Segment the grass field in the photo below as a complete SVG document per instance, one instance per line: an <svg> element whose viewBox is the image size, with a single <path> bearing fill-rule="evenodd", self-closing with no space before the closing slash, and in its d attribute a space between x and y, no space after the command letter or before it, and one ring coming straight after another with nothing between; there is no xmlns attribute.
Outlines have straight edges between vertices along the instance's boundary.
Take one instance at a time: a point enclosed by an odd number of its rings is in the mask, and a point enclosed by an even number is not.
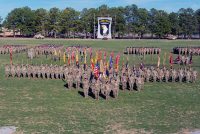
<svg viewBox="0 0 200 134"><path fill-rule="evenodd" d="M65 83L61 80L45 80L39 79L35 80L11 78L7 80L4 77L4 65L9 63L9 55L0 55L0 126L14 126L18 127L17 132L20 133L99 133L155 133L180 133L187 129L190 130L200 129L200 81L198 76L198 82L189 84L183 83L145 83L145 90L141 92L120 91L118 99L111 99L107 101L101 98L98 102L92 98L85 99L77 92L82 90L81 89L77 90L73 89L69 90L64 87ZM103 41L81 40L53 40L47 39L43 40L25 39L0 39L0 45L9 44L16 44L35 45L47 43L54 44L72 45L75 44L88 45L94 48L105 48L107 51L122 52L126 46L148 46L161 47L162 49L161 64L164 52L168 53L176 46L186 46L190 45L195 46L200 46L200 41L189 41L179 40L175 41L159 40L119 40ZM27 60L25 54L13 55L14 64L31 62ZM200 57L196 56L193 59L193 67L197 69L200 73ZM49 59L42 58L33 60L33 64L51 63ZM140 63L140 59L135 56L129 56L130 64L134 64L138 65ZM157 64L157 57L154 57L153 62L150 57L146 55L145 64ZM63 64L61 63L53 63L54 64Z"/></svg>

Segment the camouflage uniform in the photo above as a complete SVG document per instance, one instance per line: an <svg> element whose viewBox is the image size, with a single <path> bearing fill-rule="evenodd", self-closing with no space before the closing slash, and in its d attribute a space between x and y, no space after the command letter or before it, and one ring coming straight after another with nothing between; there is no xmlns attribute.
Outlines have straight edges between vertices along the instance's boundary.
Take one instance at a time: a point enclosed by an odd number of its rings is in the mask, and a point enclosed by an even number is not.
<svg viewBox="0 0 200 134"><path fill-rule="evenodd" d="M86 99L88 97L89 87L89 82L87 78L84 78L83 81L83 85L84 95Z"/></svg>

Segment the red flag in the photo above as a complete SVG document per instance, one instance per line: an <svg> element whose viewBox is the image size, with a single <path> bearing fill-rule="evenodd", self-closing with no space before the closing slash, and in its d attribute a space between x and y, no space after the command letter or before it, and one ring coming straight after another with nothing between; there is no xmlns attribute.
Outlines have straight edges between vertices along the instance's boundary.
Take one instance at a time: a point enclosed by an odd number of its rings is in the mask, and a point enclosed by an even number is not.
<svg viewBox="0 0 200 134"><path fill-rule="evenodd" d="M114 56L114 52L112 50L111 55L112 59Z"/></svg>
<svg viewBox="0 0 200 134"><path fill-rule="evenodd" d="M75 58L75 55L73 50L71 57L72 61L72 64Z"/></svg>
<svg viewBox="0 0 200 134"><path fill-rule="evenodd" d="M70 65L70 55L68 53L68 65Z"/></svg>
<svg viewBox="0 0 200 134"><path fill-rule="evenodd" d="M91 67L94 72L94 61L95 60L91 59Z"/></svg>
<svg viewBox="0 0 200 134"><path fill-rule="evenodd" d="M9 48L10 56L10 64L12 64L12 47Z"/></svg>
<svg viewBox="0 0 200 134"><path fill-rule="evenodd" d="M172 67L173 62L173 58L171 52L170 55L169 61L170 59L169 63L170 61L170 66Z"/></svg>
<svg viewBox="0 0 200 134"><path fill-rule="evenodd" d="M118 71L118 66L120 58L120 54L118 52L118 56L117 54L115 62L116 68Z"/></svg>

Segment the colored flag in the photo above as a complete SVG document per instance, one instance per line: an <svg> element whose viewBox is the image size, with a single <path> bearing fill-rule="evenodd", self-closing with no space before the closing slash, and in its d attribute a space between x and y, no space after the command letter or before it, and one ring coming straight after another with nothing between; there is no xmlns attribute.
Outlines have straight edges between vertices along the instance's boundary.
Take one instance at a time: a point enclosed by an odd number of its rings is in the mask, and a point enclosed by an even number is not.
<svg viewBox="0 0 200 134"><path fill-rule="evenodd" d="M111 55L112 59L114 56L114 52L112 50Z"/></svg>
<svg viewBox="0 0 200 134"><path fill-rule="evenodd" d="M72 61L72 64L75 58L75 55L73 50L71 57Z"/></svg>
<svg viewBox="0 0 200 134"><path fill-rule="evenodd" d="M12 47L9 48L10 56L10 64L12 64Z"/></svg>
<svg viewBox="0 0 200 134"><path fill-rule="evenodd" d="M98 63L97 63L94 69L94 74L97 79L99 76L99 68Z"/></svg>
<svg viewBox="0 0 200 134"><path fill-rule="evenodd" d="M98 61L100 61L102 57L102 53L100 49L98 53Z"/></svg>
<svg viewBox="0 0 200 134"><path fill-rule="evenodd" d="M128 68L129 60L128 56L127 55L126 67L127 68Z"/></svg>
<svg viewBox="0 0 200 134"><path fill-rule="evenodd" d="M104 71L104 67L102 59L100 62L100 72L103 73Z"/></svg>
<svg viewBox="0 0 200 134"><path fill-rule="evenodd" d="M63 58L63 62L66 63L66 53L64 51Z"/></svg>
<svg viewBox="0 0 200 134"><path fill-rule="evenodd" d="M97 63L98 57L98 52L96 51L95 63L96 61Z"/></svg>
<svg viewBox="0 0 200 134"><path fill-rule="evenodd" d="M112 55L111 57L110 55L109 65L109 69L111 69L113 65Z"/></svg>
<svg viewBox="0 0 200 134"><path fill-rule="evenodd" d="M92 59L92 48L90 48L90 59Z"/></svg>
<svg viewBox="0 0 200 134"><path fill-rule="evenodd" d="M170 54L169 60L170 64L171 68L173 64L173 58L171 52Z"/></svg>
<svg viewBox="0 0 200 134"><path fill-rule="evenodd" d="M109 69L109 60L106 65L106 68Z"/></svg>
<svg viewBox="0 0 200 134"><path fill-rule="evenodd" d="M163 60L163 66L165 66L166 61L167 53L165 52Z"/></svg>
<svg viewBox="0 0 200 134"><path fill-rule="evenodd" d="M91 67L94 72L94 61L95 60L91 59Z"/></svg>
<svg viewBox="0 0 200 134"><path fill-rule="evenodd" d="M84 63L85 64L86 64L87 58L87 54L85 52Z"/></svg>
<svg viewBox="0 0 200 134"><path fill-rule="evenodd" d="M115 63L117 71L118 69L120 57L120 55L119 53L116 57L116 61L115 62L117 63Z"/></svg>
<svg viewBox="0 0 200 134"><path fill-rule="evenodd" d="M78 50L76 53L76 63L78 66L79 59L78 54Z"/></svg>
<svg viewBox="0 0 200 134"><path fill-rule="evenodd" d="M160 55L158 55L158 59L157 66L159 69L160 65Z"/></svg>
<svg viewBox="0 0 200 134"><path fill-rule="evenodd" d="M54 51L54 55L57 56L57 52L55 48Z"/></svg>
<svg viewBox="0 0 200 134"><path fill-rule="evenodd" d="M70 65L70 55L68 53L68 65Z"/></svg>
<svg viewBox="0 0 200 134"><path fill-rule="evenodd" d="M107 54L105 50L104 55L104 61L105 63L106 59Z"/></svg>

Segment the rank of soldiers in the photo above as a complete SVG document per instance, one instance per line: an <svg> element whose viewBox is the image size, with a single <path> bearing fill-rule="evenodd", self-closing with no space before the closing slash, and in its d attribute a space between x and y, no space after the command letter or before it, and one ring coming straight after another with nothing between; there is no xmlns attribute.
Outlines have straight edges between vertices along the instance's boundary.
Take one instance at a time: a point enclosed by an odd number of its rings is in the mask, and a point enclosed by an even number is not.
<svg viewBox="0 0 200 134"><path fill-rule="evenodd" d="M33 49L35 49L35 53L38 55L44 55L55 54L55 52L59 52L58 53L64 50L64 45L49 44L45 44L37 46Z"/></svg>
<svg viewBox="0 0 200 134"><path fill-rule="evenodd" d="M124 53L124 54L128 54L143 55L147 55L154 54L159 55L161 52L161 48L153 47L126 47Z"/></svg>
<svg viewBox="0 0 200 134"><path fill-rule="evenodd" d="M91 47L86 45L87 46L83 45L85 46L79 45L71 45L73 46L69 46L65 49L74 49L72 48L79 49L91 49Z"/></svg>
<svg viewBox="0 0 200 134"><path fill-rule="evenodd" d="M0 46L0 54L9 54L10 52L11 50L12 52L13 53L18 53L25 52L26 51L28 47L25 45L3 45L5 46Z"/></svg>
<svg viewBox="0 0 200 134"><path fill-rule="evenodd" d="M192 46L190 47L177 47L173 48L173 52L174 54L189 55L191 54L200 56L200 46L196 47L198 46Z"/></svg>

